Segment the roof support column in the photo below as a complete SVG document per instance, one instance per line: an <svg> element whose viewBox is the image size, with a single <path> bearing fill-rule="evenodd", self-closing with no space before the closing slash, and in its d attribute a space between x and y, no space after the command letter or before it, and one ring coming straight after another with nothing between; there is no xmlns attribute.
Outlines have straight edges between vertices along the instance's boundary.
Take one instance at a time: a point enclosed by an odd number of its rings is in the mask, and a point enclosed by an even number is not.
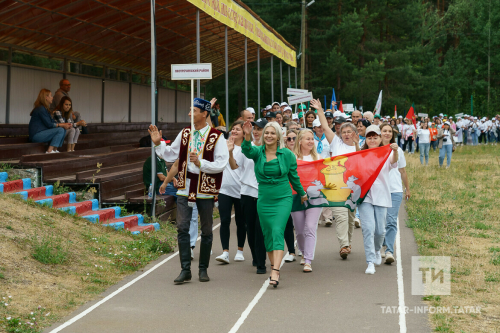
<svg viewBox="0 0 500 333"><path fill-rule="evenodd" d="M290 66L288 66L288 88L291 88L291 79L290 70Z"/></svg>
<svg viewBox="0 0 500 333"><path fill-rule="evenodd" d="M9 47L8 52L8 58L7 73L7 77L6 98L6 108L5 123L8 124L10 123L10 99L11 81L11 77L12 51L12 47Z"/></svg>
<svg viewBox="0 0 500 333"><path fill-rule="evenodd" d="M156 42L155 19L155 0L151 0L151 123L156 125ZM155 209L156 199L155 182L157 182L156 167L156 163L155 144L151 141L151 175L152 179L151 182L153 190L151 201L151 216L155 218Z"/></svg>
<svg viewBox="0 0 500 333"><path fill-rule="evenodd" d="M281 97L280 101L280 105L283 101L283 85L282 68L282 62L280 59L280 99Z"/></svg>
<svg viewBox="0 0 500 333"><path fill-rule="evenodd" d="M227 125L227 129L229 129L229 99L228 78L228 33L227 35L228 29L226 25L225 28L225 38L224 42L225 52L225 89L226 109L226 116L225 120Z"/></svg>
<svg viewBox="0 0 500 333"><path fill-rule="evenodd" d="M197 63L200 63L200 12L197 8L196 15L196 49ZM200 98L200 94L201 88L200 80L197 80L197 92L196 96L199 98Z"/></svg>
<svg viewBox="0 0 500 333"><path fill-rule="evenodd" d="M260 88L260 46L258 46L257 51L257 73L258 77L257 80L258 98L258 108L257 113L260 119L261 115L260 111L261 109Z"/></svg>
<svg viewBox="0 0 500 333"><path fill-rule="evenodd" d="M247 37L245 37L245 43L244 47L245 55L244 59L245 61L245 69L244 67L245 73L245 108L249 107L248 106L248 73L247 62L248 58L247 51Z"/></svg>
<svg viewBox="0 0 500 333"><path fill-rule="evenodd" d="M274 93L273 76L273 56L272 54L270 58L271 60L271 103L275 102L274 101Z"/></svg>

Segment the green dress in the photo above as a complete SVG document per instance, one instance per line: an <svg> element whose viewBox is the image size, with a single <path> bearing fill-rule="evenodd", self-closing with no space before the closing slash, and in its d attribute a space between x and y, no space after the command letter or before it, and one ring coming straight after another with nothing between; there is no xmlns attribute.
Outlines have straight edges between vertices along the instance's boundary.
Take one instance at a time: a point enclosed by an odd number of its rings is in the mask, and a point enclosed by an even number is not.
<svg viewBox="0 0 500 333"><path fill-rule="evenodd" d="M263 232L266 251L269 252L276 250L284 250L284 232L292 207L292 191L290 183L299 195L303 196L305 194L297 174L297 167L296 158L290 150L285 148L277 150L276 154L277 158L268 162L266 161L265 146L252 146L249 141L243 141L241 146L243 154L248 158L253 159L255 163L255 173L259 186L257 205L257 209L261 226Z"/></svg>

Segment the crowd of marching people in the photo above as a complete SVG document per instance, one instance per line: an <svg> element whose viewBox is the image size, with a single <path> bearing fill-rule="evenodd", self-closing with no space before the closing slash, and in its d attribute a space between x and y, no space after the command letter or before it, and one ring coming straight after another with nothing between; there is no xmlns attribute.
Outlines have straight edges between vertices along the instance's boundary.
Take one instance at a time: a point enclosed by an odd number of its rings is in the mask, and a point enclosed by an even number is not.
<svg viewBox="0 0 500 333"><path fill-rule="evenodd" d="M217 100L207 101L196 97L192 113L194 126L181 131L171 145L166 144L156 126L150 125L149 132L159 159L174 163L160 188L160 196L176 176L178 245L182 273L173 281L180 284L191 280L191 262L198 229L198 214L201 227L201 238L199 266L199 281L210 281L207 271L212 251L212 215L214 206L218 206L220 217L221 254L215 257L217 261L226 264L245 261L243 249L248 244L257 274L267 274L267 259L271 269L269 284L278 287L282 259L291 263L299 260L303 272L312 273L319 224L335 228L340 258L345 261L352 251L360 251L361 244L352 244L354 230L361 228L367 266L365 274L374 274L377 266L383 263L390 265L396 260L394 253L398 213L402 200L411 198L410 186L406 172L405 153L413 154L415 150L420 151L422 164L428 165L429 149L440 150L439 161L440 167L447 156L447 168L450 164L452 152L458 144L476 144L480 142L495 144L499 141L500 117L477 119L465 116L455 120L442 114L432 120L423 117L417 124L410 119L382 117L371 112L354 111L349 115L333 109L324 110L319 100L312 100L310 110L300 105L296 113L285 103L275 102L260 111L261 118L252 107L242 111L226 133L219 125L223 121L219 112L212 112ZM297 165L364 150L375 149L383 146L390 146L390 154L361 204L354 209L344 207L316 207L292 212L292 188L299 197L301 206L311 200L297 173ZM236 226L237 248L232 259L230 255L230 228L233 211ZM214 115L219 124L213 123ZM284 258L286 245L288 253Z"/></svg>

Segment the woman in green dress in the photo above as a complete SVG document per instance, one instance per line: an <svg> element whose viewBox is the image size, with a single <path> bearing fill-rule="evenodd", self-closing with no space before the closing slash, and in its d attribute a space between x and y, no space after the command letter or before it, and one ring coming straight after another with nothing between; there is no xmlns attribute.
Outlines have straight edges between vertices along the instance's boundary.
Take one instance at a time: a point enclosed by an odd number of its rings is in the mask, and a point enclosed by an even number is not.
<svg viewBox="0 0 500 333"><path fill-rule="evenodd" d="M257 209L264 237L265 245L272 267L270 283L275 289L279 283L279 270L284 250L284 232L292 207L292 191L290 184L301 197L301 203L307 200L307 196L301 184L298 176L296 159L293 153L285 147L281 129L277 122L269 122L264 128L260 146L251 146L252 125L247 120L243 127L245 138L241 146L244 156L255 161L255 174L259 185L257 205Z"/></svg>

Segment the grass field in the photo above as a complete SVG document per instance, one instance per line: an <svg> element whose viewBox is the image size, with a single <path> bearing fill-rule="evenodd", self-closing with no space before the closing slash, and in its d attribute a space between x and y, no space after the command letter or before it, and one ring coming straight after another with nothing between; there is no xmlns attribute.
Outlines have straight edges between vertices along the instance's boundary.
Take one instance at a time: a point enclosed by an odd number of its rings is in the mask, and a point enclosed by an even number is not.
<svg viewBox="0 0 500 333"><path fill-rule="evenodd" d="M429 296L424 298L430 305L448 307L458 309L468 306L481 307L480 314L470 313L430 314L431 327L436 331L445 332L500 332L500 146L491 146L460 147L454 152L450 169L438 168L438 152L431 153L429 167L420 166L419 154L407 155L407 168L412 196L406 205L408 216L407 226L413 228L420 255L451 256L451 269L452 287L450 296Z"/></svg>
<svg viewBox="0 0 500 333"><path fill-rule="evenodd" d="M162 223L160 231L134 236L127 232L93 224L85 220L54 209L40 206L32 201L27 203L19 197L0 195L0 332L38 332L69 313L85 302L97 298L99 294L128 275L144 267L150 262L171 251L176 243L176 232L170 223Z"/></svg>

